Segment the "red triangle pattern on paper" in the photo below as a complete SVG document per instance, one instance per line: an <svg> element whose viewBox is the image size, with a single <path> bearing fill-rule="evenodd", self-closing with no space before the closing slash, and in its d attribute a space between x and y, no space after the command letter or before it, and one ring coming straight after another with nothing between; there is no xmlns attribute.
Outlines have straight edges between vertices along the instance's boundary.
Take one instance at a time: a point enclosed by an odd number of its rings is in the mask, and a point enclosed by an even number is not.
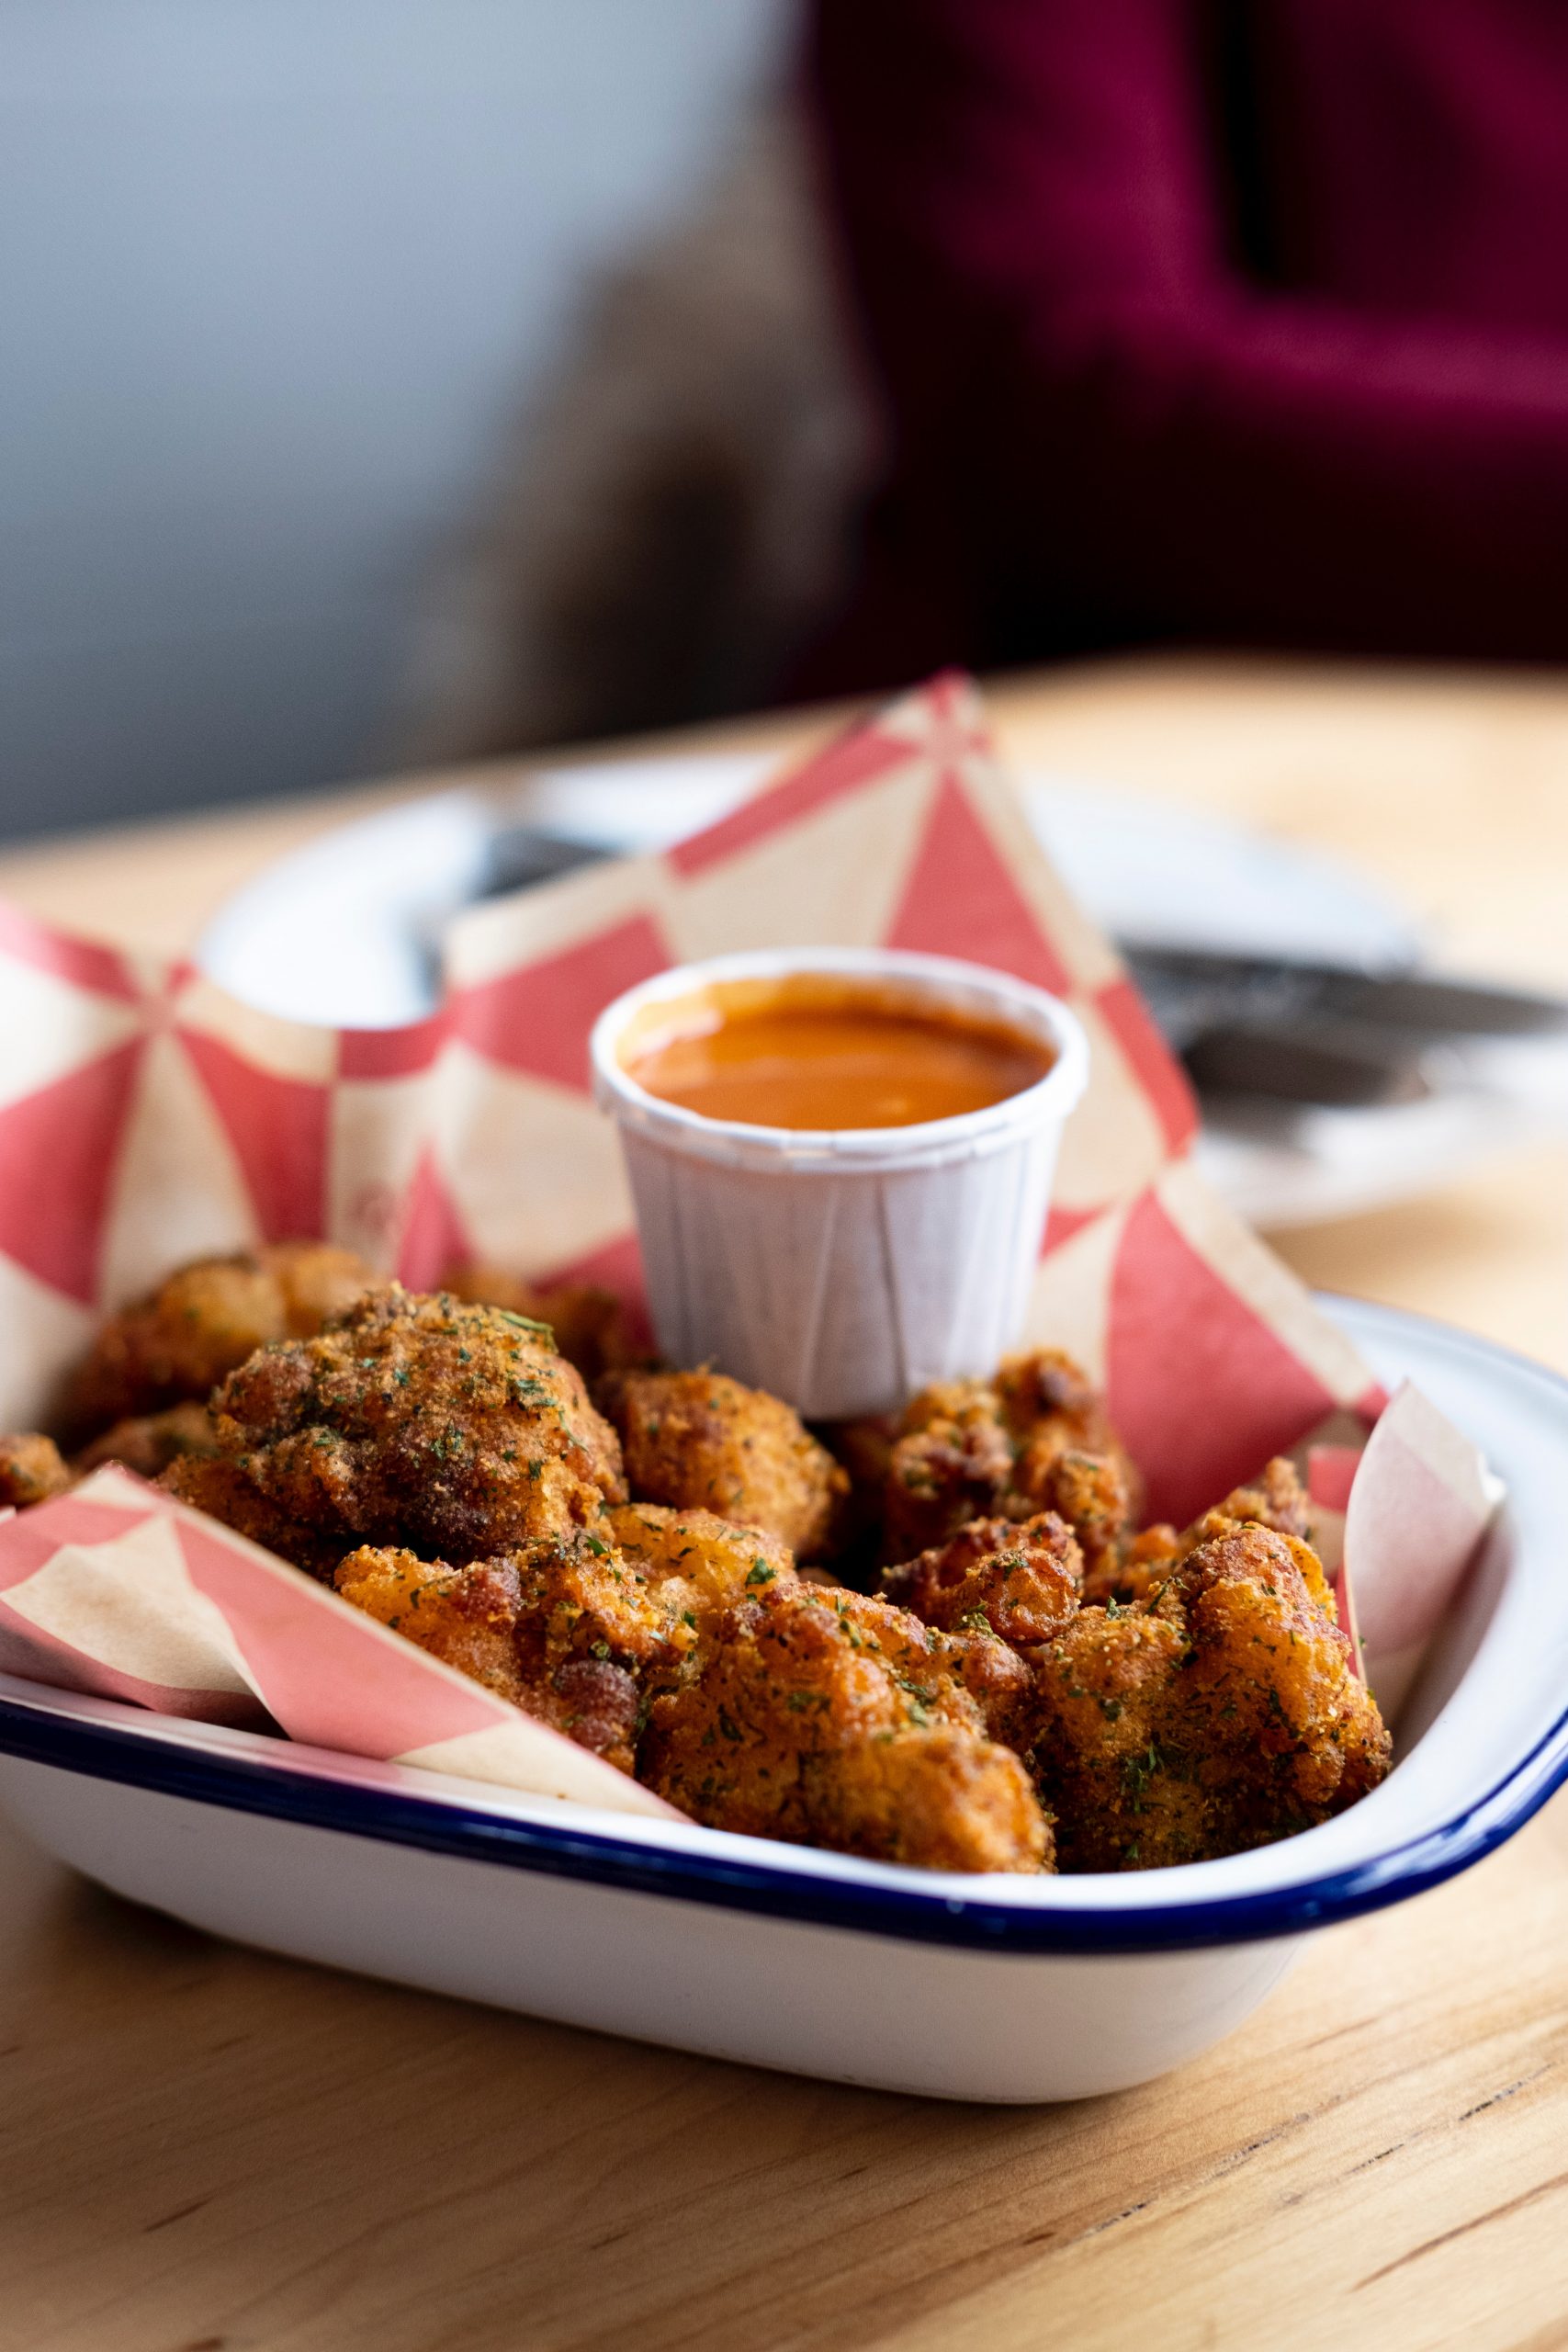
<svg viewBox="0 0 1568 2352"><path fill-rule="evenodd" d="M320 1235L324 1229L331 1094L325 1086L282 1077L245 1060L218 1040L199 1033L182 1031L179 1038L234 1148L263 1238L270 1242Z"/></svg>
<svg viewBox="0 0 1568 2352"><path fill-rule="evenodd" d="M1058 996L1070 993L1070 976L1007 870L994 844L957 781L950 775L942 777L886 944L893 947L981 961Z"/></svg>
<svg viewBox="0 0 1568 2352"><path fill-rule="evenodd" d="M1143 998L1130 978L1123 976L1095 993L1093 1002L1118 1043L1163 1132L1168 1150L1174 1155L1184 1150L1198 1132L1198 1105L1183 1069L1162 1036Z"/></svg>
<svg viewBox="0 0 1568 2352"><path fill-rule="evenodd" d="M1107 1212L1102 1205L1077 1209L1053 1203L1049 1207L1042 1246L1042 1256L1046 1256L1073 1238L1087 1226L1094 1223Z"/></svg>
<svg viewBox="0 0 1568 2352"><path fill-rule="evenodd" d="M345 1080L381 1083L420 1075L433 1067L447 1036L450 1023L445 1008L420 1022L393 1028L370 1030L348 1029L339 1034L339 1076Z"/></svg>
<svg viewBox="0 0 1568 2352"><path fill-rule="evenodd" d="M112 1699L156 1713L206 1723L254 1728L266 1723L265 1710L249 1694L158 1684L109 1666L14 1610L0 1598L0 1670L62 1689Z"/></svg>
<svg viewBox="0 0 1568 2352"><path fill-rule="evenodd" d="M430 1672L428 1661L413 1645L386 1640L382 1627L316 1590L310 1591L310 1633L302 1640L302 1581L294 1570L240 1550L219 1530L181 1517L175 1528L190 1583L219 1608L267 1709L291 1737L378 1758L486 1728L505 1717L502 1704L477 1684Z"/></svg>
<svg viewBox="0 0 1568 2352"><path fill-rule="evenodd" d="M1107 1387L1110 1415L1148 1482L1148 1515L1184 1524L1327 1415L1337 1400L1321 1382L1190 1247L1151 1192L1132 1210L1115 1262L1110 1307Z"/></svg>
<svg viewBox="0 0 1568 2352"><path fill-rule="evenodd" d="M110 1543L143 1522L156 1506L152 1502L141 1508L83 1501L68 1492L25 1512L16 1513L0 1522L0 1592L28 1580L65 1544L90 1546Z"/></svg>
<svg viewBox="0 0 1568 2352"><path fill-rule="evenodd" d="M652 919L640 914L560 953L462 992L452 1004L453 1032L491 1060L583 1093L590 1091L588 1039L597 1015L624 990L668 967L674 959Z"/></svg>
<svg viewBox="0 0 1568 2352"><path fill-rule="evenodd" d="M14 906L0 901L0 954L51 974L87 992L126 1002L138 1002L141 992L125 959L111 948L50 929Z"/></svg>
<svg viewBox="0 0 1568 2352"><path fill-rule="evenodd" d="M142 1046L137 1039L0 1110L0 1250L37 1279L85 1305L94 1305L105 1220L135 1087Z"/></svg>
<svg viewBox="0 0 1568 2352"><path fill-rule="evenodd" d="M440 1173L433 1148L427 1147L419 1159L409 1190L396 1269L398 1279L412 1290L431 1290L452 1266L473 1260L477 1254L453 1199Z"/></svg>
<svg viewBox="0 0 1568 2352"><path fill-rule="evenodd" d="M974 678L963 670L950 669L933 675L917 695L922 721L921 737L915 747L922 756L948 765L976 755L993 761L997 753Z"/></svg>
<svg viewBox="0 0 1568 2352"><path fill-rule="evenodd" d="M857 791L920 754L920 745L880 731L874 724L865 724L841 735L807 763L751 797L728 816L674 845L666 854L669 864L682 876L691 876L739 854L838 799Z"/></svg>

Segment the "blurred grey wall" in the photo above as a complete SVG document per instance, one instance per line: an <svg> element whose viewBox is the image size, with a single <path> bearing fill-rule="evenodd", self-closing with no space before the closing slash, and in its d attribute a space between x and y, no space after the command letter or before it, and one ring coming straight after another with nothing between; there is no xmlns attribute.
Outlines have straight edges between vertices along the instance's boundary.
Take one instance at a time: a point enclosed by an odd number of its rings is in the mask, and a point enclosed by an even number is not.
<svg viewBox="0 0 1568 2352"><path fill-rule="evenodd" d="M0 0L0 833L10 834L310 785L372 768L385 753L423 584L447 533L469 512L518 400L555 362L583 285L674 214L716 166L748 96L773 70L787 28L787 0Z"/></svg>

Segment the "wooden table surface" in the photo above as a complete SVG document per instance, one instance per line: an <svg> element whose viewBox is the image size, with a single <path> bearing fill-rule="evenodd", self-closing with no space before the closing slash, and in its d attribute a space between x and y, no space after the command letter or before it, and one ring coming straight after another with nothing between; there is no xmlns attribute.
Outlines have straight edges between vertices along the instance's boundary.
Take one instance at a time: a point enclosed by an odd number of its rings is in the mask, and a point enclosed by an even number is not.
<svg viewBox="0 0 1568 2352"><path fill-rule="evenodd" d="M732 2347L1568 2347L1568 1800L1448 1888L1326 1935L1243 2031L1185 2073L1139 2091L1052 2110L942 2107L762 2075L431 1998L231 1949L91 1889L0 1827L0 2346L4 2352L732 2352ZM1397 888L1461 963L1568 987L1568 684L1547 679L1141 660L998 684L993 714L1015 759L1242 817L1277 835L1343 853ZM1541 1146L1408 1205L1292 1237L1284 1252L1310 1280L1448 1317L1562 1366L1567 1363L1564 1151ZM0 855L0 891L85 929L175 946L245 873L397 786ZM711 742L801 744L823 730L820 715L709 731Z"/></svg>

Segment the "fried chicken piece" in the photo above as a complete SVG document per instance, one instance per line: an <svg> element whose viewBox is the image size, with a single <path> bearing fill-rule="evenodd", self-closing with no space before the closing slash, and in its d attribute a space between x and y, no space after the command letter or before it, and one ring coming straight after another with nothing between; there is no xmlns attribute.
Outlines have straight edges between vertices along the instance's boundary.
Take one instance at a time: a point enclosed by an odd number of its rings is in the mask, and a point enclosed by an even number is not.
<svg viewBox="0 0 1568 2352"><path fill-rule="evenodd" d="M1086 1573L1085 1600L1100 1603L1111 1598L1129 1601L1154 1597L1177 1566L1202 1543L1233 1522L1257 1523L1304 1542L1311 1531L1310 1499L1292 1464L1282 1456L1269 1461L1256 1484L1235 1490L1181 1532L1163 1522L1145 1530L1120 1546L1111 1545Z"/></svg>
<svg viewBox="0 0 1568 2352"><path fill-rule="evenodd" d="M899 1562L944 1543L968 1521L999 1513L1011 1479L1015 1448L1001 1420L997 1394L979 1382L948 1383L920 1392L901 1418L889 1458L884 1506L884 1556Z"/></svg>
<svg viewBox="0 0 1568 2352"><path fill-rule="evenodd" d="M74 1482L74 1475L50 1437L34 1431L0 1436L0 1508L28 1509L65 1490Z"/></svg>
<svg viewBox="0 0 1568 2352"><path fill-rule="evenodd" d="M147 1479L154 1480L176 1459L189 1454L212 1455L218 1452L217 1431L211 1416L205 1405L187 1402L166 1408L164 1412L122 1419L80 1452L75 1459L78 1471L85 1473L110 1460Z"/></svg>
<svg viewBox="0 0 1568 2352"><path fill-rule="evenodd" d="M668 1506L638 1502L621 1505L605 1513L600 1527L627 1562L652 1582L677 1581L686 1589L678 1605L697 1610L721 1609L761 1584L797 1582L789 1547L761 1530L726 1520L705 1510L681 1511Z"/></svg>
<svg viewBox="0 0 1568 2352"><path fill-rule="evenodd" d="M609 1371L646 1364L649 1353L635 1337L624 1303L609 1289L589 1284L535 1285L513 1274L483 1263L459 1265L447 1272L441 1288L462 1301L510 1310L549 1326L558 1351L574 1364L590 1385Z"/></svg>
<svg viewBox="0 0 1568 2352"><path fill-rule="evenodd" d="M1062 1867L1077 1871L1145 1868L1212 1858L1273 1841L1344 1811L1385 1776L1391 1758L1389 1738L1371 1696L1350 1669L1348 1645L1335 1623L1320 1564L1303 1543L1255 1522L1226 1521L1176 1565L1155 1602L1084 1608L1041 1657L1042 1719L1035 1752L1040 1792L1055 1811Z"/></svg>
<svg viewBox="0 0 1568 2352"><path fill-rule="evenodd" d="M945 1544L883 1573L883 1596L912 1611L927 1624L949 1631L986 1626L1011 1646L1027 1650L1055 1638L1077 1612L1083 1584L1083 1559L1071 1527L1053 1512L1021 1523L1000 1518L973 1521Z"/></svg>
<svg viewBox="0 0 1568 2352"><path fill-rule="evenodd" d="M1046 1513L1055 1515L1072 1530L1079 1546L1083 1561L1084 1598L1103 1599L1103 1588L1118 1575L1134 1514L1134 1489L1121 1455L1067 1449L1054 1456L1033 1481L1033 1498Z"/></svg>
<svg viewBox="0 0 1568 2352"><path fill-rule="evenodd" d="M1173 1526L1160 1521L1129 1538L1119 1555L1102 1560L1093 1578L1086 1577L1085 1605L1100 1606L1153 1600L1184 1555L1182 1536Z"/></svg>
<svg viewBox="0 0 1568 2352"><path fill-rule="evenodd" d="M1102 1402L1080 1369L1059 1351L1039 1350L1006 1359L992 1383L966 1381L940 1384L920 1393L901 1416L885 1488L884 1558L896 1563L943 1544L970 1520L1001 1516L1022 1521L1052 1510L1072 1525L1093 1568L1117 1549L1135 1516L1140 1489L1136 1473L1105 1416Z"/></svg>
<svg viewBox="0 0 1568 2352"><path fill-rule="evenodd" d="M1187 1531L1183 1541L1189 1550L1206 1538L1224 1521L1253 1522L1304 1543L1311 1531L1311 1507L1308 1495L1292 1463L1285 1457L1274 1457L1266 1464L1256 1484L1235 1489Z"/></svg>
<svg viewBox="0 0 1568 2352"><path fill-rule="evenodd" d="M592 1526L604 1508L626 1498L617 1439L590 1403L580 1374L528 1325L502 1311L464 1305L446 1295L412 1295L395 1284L366 1294L333 1327L313 1340L278 1342L256 1351L227 1379L213 1399L220 1459L209 1464L189 1457L173 1464L161 1483L309 1568L367 1543L411 1550L427 1559L486 1560L534 1540Z"/></svg>
<svg viewBox="0 0 1568 2352"><path fill-rule="evenodd" d="M686 1510L705 1510L776 1535L802 1561L830 1556L840 1537L841 1514L850 1486L846 1473L782 1400L716 1373L628 1372L608 1375L595 1391L600 1406L620 1432L628 1483L634 1497Z"/></svg>
<svg viewBox="0 0 1568 2352"><path fill-rule="evenodd" d="M320 1242L298 1241L193 1261L105 1324L69 1389L65 1415L72 1430L84 1440L132 1417L147 1416L183 1401L205 1402L213 1387L258 1347L275 1340L312 1336L378 1279L354 1252Z"/></svg>
<svg viewBox="0 0 1568 2352"><path fill-rule="evenodd" d="M291 1515L288 1509L259 1488L243 1460L192 1453L176 1456L154 1482L177 1501L202 1511L321 1581L328 1581L349 1545L340 1532L310 1526Z"/></svg>
<svg viewBox="0 0 1568 2352"><path fill-rule="evenodd" d="M660 1793L707 1825L939 1870L1034 1871L1050 1866L1050 1831L1018 1756L984 1734L982 1710L962 1678L969 1652L984 1672L987 1653L1007 1661L1006 1646L984 1636L933 1636L905 1612L860 1595L781 1582L764 1585L705 1624L695 1661L673 1685L652 1699L639 1775Z"/></svg>
<svg viewBox="0 0 1568 2352"><path fill-rule="evenodd" d="M1003 1360L993 1383L1006 1423L1019 1442L1049 1441L1058 1451L1070 1445L1096 1452L1113 1448L1118 1442L1105 1414L1103 1399L1081 1367L1064 1351L1043 1348L1013 1354Z"/></svg>
<svg viewBox="0 0 1568 2352"><path fill-rule="evenodd" d="M831 1609L852 1646L877 1654L899 1688L1017 1751L1031 1746L1037 1702L1029 1666L983 1621L949 1628L924 1625L912 1612L884 1599L837 1588L815 1588L819 1600Z"/></svg>
<svg viewBox="0 0 1568 2352"><path fill-rule="evenodd" d="M676 1596L630 1566L600 1534L581 1529L461 1567L421 1561L408 1550L362 1547L343 1560L333 1581L341 1596L502 1697L631 1774L640 1713L639 1672L657 1663L671 1670L696 1642L694 1627L682 1620Z"/></svg>

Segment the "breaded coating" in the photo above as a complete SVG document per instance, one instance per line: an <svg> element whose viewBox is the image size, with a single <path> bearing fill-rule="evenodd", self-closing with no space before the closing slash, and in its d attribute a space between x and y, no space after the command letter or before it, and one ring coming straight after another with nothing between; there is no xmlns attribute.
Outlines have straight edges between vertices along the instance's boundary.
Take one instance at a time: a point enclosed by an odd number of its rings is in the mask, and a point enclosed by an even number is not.
<svg viewBox="0 0 1568 2352"><path fill-rule="evenodd" d="M341 1562L333 1580L338 1593L434 1655L630 1774L633 1770L641 1702L638 1674L657 1664L671 1672L696 1642L695 1627L682 1616L678 1596L639 1573L598 1533L581 1529L462 1567L423 1562L406 1550L361 1547Z"/></svg>
<svg viewBox="0 0 1568 2352"><path fill-rule="evenodd" d="M1285 1457L1273 1457L1267 1464L1255 1484L1235 1489L1185 1532L1185 1547L1193 1548L1223 1521L1253 1522L1304 1543L1311 1532L1311 1508L1308 1495L1293 1464Z"/></svg>
<svg viewBox="0 0 1568 2352"><path fill-rule="evenodd" d="M1083 1584L1083 1555L1071 1528L1056 1514L1046 1513L1021 1523L1001 1519L973 1521L945 1544L883 1573L883 1596L908 1610L929 1625L953 1631L985 1626L1015 1648L1029 1649L1054 1639L1078 1610Z"/></svg>
<svg viewBox="0 0 1568 2352"><path fill-rule="evenodd" d="M75 1477L51 1437L34 1432L0 1435L0 1508L27 1509L69 1488Z"/></svg>
<svg viewBox="0 0 1568 2352"><path fill-rule="evenodd" d="M696 1659L675 1685L652 1699L639 1775L663 1797L711 1826L939 1870L1034 1871L1050 1866L1050 1831L1018 1756L985 1735L979 1705L961 1679L964 1650L1010 1655L988 1637L933 1637L904 1612L860 1595L781 1582L764 1585L705 1626Z"/></svg>
<svg viewBox="0 0 1568 2352"><path fill-rule="evenodd" d="M1040 1350L1007 1358L992 1382L964 1381L935 1385L913 1399L898 1423L886 1486L883 1557L896 1564L944 1543L970 1520L1000 1516L1021 1521L1051 1510L1068 1521L1095 1566L1118 1546L1135 1517L1140 1487L1136 1473L1105 1416L1102 1401L1073 1360L1057 1351Z"/></svg>
<svg viewBox="0 0 1568 2352"><path fill-rule="evenodd" d="M1257 1523L1303 1542L1311 1532L1310 1499L1292 1464L1285 1457L1273 1457L1252 1486L1236 1489L1181 1532L1164 1523L1146 1528L1117 1547L1113 1544L1089 1566L1086 1561L1085 1600L1095 1604L1111 1598L1126 1601L1153 1598L1178 1565L1201 1543L1235 1521Z"/></svg>
<svg viewBox="0 0 1568 2352"><path fill-rule="evenodd" d="M241 1460L193 1453L176 1456L155 1481L160 1488L188 1507L198 1510L320 1580L328 1581L349 1545L340 1532L305 1524L258 1487Z"/></svg>
<svg viewBox="0 0 1568 2352"><path fill-rule="evenodd" d="M1119 1442L1106 1418L1103 1398L1079 1365L1061 1350L1039 1349L1009 1356L999 1368L993 1381L1004 1420L1021 1445L1033 1443L1058 1452L1071 1446L1092 1452L1113 1450Z"/></svg>
<svg viewBox="0 0 1568 2352"><path fill-rule="evenodd" d="M840 1537L840 1517L849 1489L847 1474L783 1401L716 1373L626 1372L609 1375L595 1391L601 1407L621 1434L627 1479L634 1497L687 1510L705 1510L774 1534L803 1562L830 1556Z"/></svg>
<svg viewBox="0 0 1568 2352"><path fill-rule="evenodd" d="M905 1411L890 1453L884 1508L884 1557L894 1563L942 1544L970 1521L999 1514L1011 1480L1014 1448L1001 1419L996 1393L976 1382L945 1384L920 1393Z"/></svg>
<svg viewBox="0 0 1568 2352"><path fill-rule="evenodd" d="M147 1416L183 1401L205 1402L215 1385L264 1343L313 1335L378 1278L355 1253L320 1242L298 1241L193 1261L105 1324L70 1387L65 1408L70 1429L83 1441L130 1418Z"/></svg>
<svg viewBox="0 0 1568 2352"><path fill-rule="evenodd" d="M612 1290L591 1284L534 1285L521 1277L486 1263L456 1266L446 1273L440 1287L461 1301L510 1310L549 1326L558 1351L574 1364L590 1385L606 1372L645 1363L649 1353L635 1338L625 1306Z"/></svg>
<svg viewBox="0 0 1568 2352"><path fill-rule="evenodd" d="M340 1562L333 1581L341 1595L450 1665L711 1823L943 1869L1041 1869L1049 1858L1048 1830L1021 1763L988 1732L1019 1729L1034 1696L1029 1669L1005 1644L985 1634L943 1634L881 1601L801 1584L777 1540L704 1513L628 1504L604 1513L593 1525L460 1567L422 1561L406 1549L360 1547Z"/></svg>
<svg viewBox="0 0 1568 2352"><path fill-rule="evenodd" d="M1096 1453L1070 1448L1055 1455L1032 1480L1032 1498L1044 1512L1056 1516L1074 1532L1083 1560L1084 1598L1103 1598L1100 1587L1117 1575L1134 1514L1134 1488L1119 1453Z"/></svg>
<svg viewBox="0 0 1568 2352"><path fill-rule="evenodd" d="M1077 1871L1153 1867L1217 1857L1287 1837L1348 1807L1387 1774L1391 1747L1373 1699L1350 1669L1348 1645L1335 1623L1320 1564L1302 1542L1256 1523L1228 1521L1179 1562L1154 1603L1085 1608L1042 1655L1039 1682L1043 1714L1034 1753L1041 1792L1055 1812L1062 1868Z"/></svg>
<svg viewBox="0 0 1568 2352"><path fill-rule="evenodd" d="M1184 1555L1182 1536L1173 1526L1161 1521L1130 1537L1117 1555L1102 1561L1093 1577L1086 1577L1085 1605L1140 1602L1154 1600Z"/></svg>
<svg viewBox="0 0 1568 2352"><path fill-rule="evenodd" d="M681 1511L668 1506L637 1502L618 1506L604 1514L600 1528L630 1565L655 1583L674 1579L691 1589L680 1605L703 1610L721 1609L761 1583L795 1581L794 1563L788 1547L763 1531L726 1520L705 1510Z"/></svg>
<svg viewBox="0 0 1568 2352"><path fill-rule="evenodd" d="M626 1498L617 1438L591 1405L580 1374L526 1323L502 1311L464 1305L444 1295L415 1295L394 1284L366 1294L334 1327L316 1338L264 1347L230 1375L213 1399L220 1461L177 1461L164 1476L165 1487L310 1568L367 1543L410 1550L424 1559L486 1560L535 1540L592 1526L604 1507ZM269 1513L276 1518L271 1532L258 1532Z"/></svg>
<svg viewBox="0 0 1568 2352"><path fill-rule="evenodd" d="M118 1422L78 1453L75 1467L84 1474L110 1460L149 1480L156 1479L175 1460L188 1454L215 1454L218 1450L217 1431L211 1415L204 1405L186 1402L155 1414L135 1417Z"/></svg>

